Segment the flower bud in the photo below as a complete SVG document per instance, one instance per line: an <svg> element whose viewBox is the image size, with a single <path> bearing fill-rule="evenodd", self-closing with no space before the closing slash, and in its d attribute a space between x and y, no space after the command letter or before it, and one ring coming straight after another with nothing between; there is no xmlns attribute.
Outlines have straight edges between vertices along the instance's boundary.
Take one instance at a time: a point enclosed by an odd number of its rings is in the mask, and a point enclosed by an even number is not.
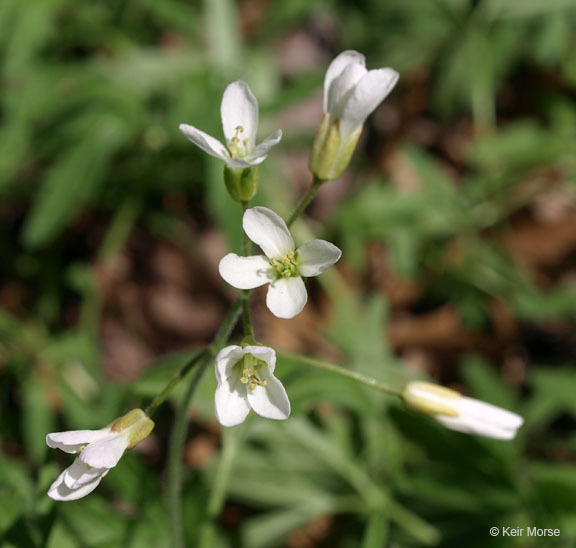
<svg viewBox="0 0 576 548"><path fill-rule="evenodd" d="M407 407L421 413L429 415L445 427L457 431L496 439L507 440L513 439L524 421L521 416L501 408L476 399L463 396L457 392L441 386L425 382L412 382L407 384L402 393L402 397Z"/></svg>
<svg viewBox="0 0 576 548"><path fill-rule="evenodd" d="M236 168L225 166L224 171L224 178L226 186L230 195L235 201L242 202L249 202L253 198L257 191L259 179L259 167L255 166L247 168Z"/></svg>

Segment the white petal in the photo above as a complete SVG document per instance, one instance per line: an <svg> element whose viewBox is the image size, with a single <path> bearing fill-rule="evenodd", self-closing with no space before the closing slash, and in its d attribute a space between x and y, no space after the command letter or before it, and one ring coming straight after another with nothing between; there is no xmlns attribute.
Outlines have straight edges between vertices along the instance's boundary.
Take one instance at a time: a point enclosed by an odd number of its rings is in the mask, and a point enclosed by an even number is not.
<svg viewBox="0 0 576 548"><path fill-rule="evenodd" d="M57 501L70 501L80 499L93 491L98 485L103 477L110 471L107 468L102 474L98 476L92 481L83 485L76 489L71 489L66 486L64 482L64 471L53 483L48 492L48 496Z"/></svg>
<svg viewBox="0 0 576 548"><path fill-rule="evenodd" d="M517 430L513 429L502 428L501 426L488 423L476 417L452 417L445 415L435 415L435 419L447 428L464 433L482 436L496 439L509 440L515 437Z"/></svg>
<svg viewBox="0 0 576 548"><path fill-rule="evenodd" d="M253 346L246 346L243 350L244 354L250 354L259 359L265 362L268 366L267 370L271 375L274 372L276 363L276 354L273 348L264 346L255 345Z"/></svg>
<svg viewBox="0 0 576 548"><path fill-rule="evenodd" d="M274 277L272 268L267 258L262 255L245 257L241 257L233 253L229 253L220 260L219 267L219 271L222 278L228 283L234 287L241 289L253 289L271 281Z"/></svg>
<svg viewBox="0 0 576 548"><path fill-rule="evenodd" d="M248 138L248 150L254 149L258 122L258 103L255 97L246 83L242 81L237 81L230 84L226 89L224 93L221 105L221 115L224 133L227 146L236 134L236 128L240 126L243 130L238 133L238 138L242 141Z"/></svg>
<svg viewBox="0 0 576 548"><path fill-rule="evenodd" d="M256 146L254 150L244 159L249 161L259 159L265 159L267 155L271 148L279 143L282 138L282 131L279 129L269 136L266 139Z"/></svg>
<svg viewBox="0 0 576 548"><path fill-rule="evenodd" d="M353 50L348 50L339 54L331 63L326 73L324 84L324 112L328 112L328 96L332 83L342 72L349 64L356 64L365 68L365 56L358 52Z"/></svg>
<svg viewBox="0 0 576 548"><path fill-rule="evenodd" d="M267 156L253 157L251 154L243 158L231 158L227 160L227 165L232 168L241 169L253 167L259 165L264 162Z"/></svg>
<svg viewBox="0 0 576 548"><path fill-rule="evenodd" d="M466 397L462 397L456 407L458 411L465 415L483 419L486 422L500 425L506 428L513 428L517 429L523 424L524 420L521 416L502 408L477 399Z"/></svg>
<svg viewBox="0 0 576 548"><path fill-rule="evenodd" d="M93 468L82 462L77 457L71 466L69 466L63 473L64 484L70 489L76 489L84 485L93 481L103 474L108 468Z"/></svg>
<svg viewBox="0 0 576 548"><path fill-rule="evenodd" d="M511 433L511 437L513 437L524 421L522 417L512 412L479 400L467 397L463 397L457 401L455 407L463 420L467 421L471 424L479 423L485 427L486 431L505 431Z"/></svg>
<svg viewBox="0 0 576 548"><path fill-rule="evenodd" d="M317 276L323 272L338 261L342 253L340 249L331 243L324 240L315 239L302 245L298 249L298 254L300 274L305 277Z"/></svg>
<svg viewBox="0 0 576 548"><path fill-rule="evenodd" d="M340 133L343 141L360 128L366 119L394 87L398 79L398 73L392 69L387 68L368 71L358 83L349 97L341 117L340 126Z"/></svg>
<svg viewBox="0 0 576 548"><path fill-rule="evenodd" d="M281 382L275 376L271 375L266 378L267 383L265 387L257 386L253 390L248 389L247 392L248 401L253 410L262 417L279 420L287 419L290 413L290 403L285 390Z"/></svg>
<svg viewBox="0 0 576 548"><path fill-rule="evenodd" d="M332 83L328 95L328 111L333 119L340 119L342 116L348 101L355 89L357 85L366 74L366 69L360 65L355 63L347 66L337 78Z"/></svg>
<svg viewBox="0 0 576 548"><path fill-rule="evenodd" d="M230 155L228 151L221 142L211 136L192 126L185 124L180 124L179 127L180 131L192 142L208 154L223 160L228 161L230 157Z"/></svg>
<svg viewBox="0 0 576 548"><path fill-rule="evenodd" d="M283 219L270 209L263 207L254 207L245 212L243 218L243 229L251 240L258 245L269 258L276 258L281 257L295 249L294 242L290 233Z"/></svg>
<svg viewBox="0 0 576 548"><path fill-rule="evenodd" d="M307 292L302 278L298 276L299 277L282 278L275 281L270 284L267 295L266 303L271 312L277 317L288 319L293 317L300 313L307 301Z"/></svg>
<svg viewBox="0 0 576 548"><path fill-rule="evenodd" d="M95 468L110 468L115 467L129 445L129 440L128 436L120 434L111 434L108 438L89 444L80 454L78 458L86 464Z"/></svg>
<svg viewBox="0 0 576 548"><path fill-rule="evenodd" d="M451 429L466 433L479 435L492 438L507 440L514 438L518 429L524 422L523 418L516 414L501 408L473 398L463 397L451 401L451 405L459 414L457 418L444 415L436 415L435 418L442 424Z"/></svg>
<svg viewBox="0 0 576 548"><path fill-rule="evenodd" d="M57 448L67 453L77 453L81 447L93 442L106 438L110 432L110 428L109 427L97 430L80 430L51 433L46 436L46 442L49 447L53 448Z"/></svg>
<svg viewBox="0 0 576 548"><path fill-rule="evenodd" d="M242 347L235 345L231 345L220 350L215 359L215 374L219 385L230 376L233 368L236 364L243 357L244 353Z"/></svg>
<svg viewBox="0 0 576 548"><path fill-rule="evenodd" d="M215 413L218 421L224 426L228 427L237 425L243 422L248 414L250 409L246 396L246 385L242 384L238 377L232 377L234 383L229 383L228 381L224 381L217 387L215 395Z"/></svg>

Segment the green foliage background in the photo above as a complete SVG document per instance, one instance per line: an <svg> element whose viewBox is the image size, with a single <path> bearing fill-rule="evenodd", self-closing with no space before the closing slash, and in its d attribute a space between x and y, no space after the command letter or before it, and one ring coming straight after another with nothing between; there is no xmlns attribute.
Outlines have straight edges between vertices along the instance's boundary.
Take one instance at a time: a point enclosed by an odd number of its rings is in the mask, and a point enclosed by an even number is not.
<svg viewBox="0 0 576 548"><path fill-rule="evenodd" d="M497 235L515 214L535 198L525 190L525 179L544 170L555 170L567 195L574 196L576 128L576 3L572 0L388 0L262 2L107 0L80 3L69 0L3 0L0 6L0 288L7 294L16 283L25 288L20 307L0 309L0 544L1 548L144 547L170 546L164 498L164 449L154 458L128 453L93 494L75 503L54 503L44 493L68 459L45 448L45 433L58 430L98 428L155 395L190 352L164 355L134 384L115 383L102 373L99 344L100 300L90 266L120 251L138 227L198 254L197 230L212 225L222 231L233 250L239 247L239 208L226 197L219 164L193 148L175 129L183 121L220 136L219 100L226 83L239 78L248 81L261 102L261 136L276 128L275 116L319 92L326 64L284 77L274 57L278 37L294 29L310 29L330 57L346 48L365 52L370 67L392 66L402 75L393 103L401 111L414 81L424 78L429 118L446 129L466 120L478 130L455 177L436 151L395 130L394 147L423 184L417 192L402 192L374 168L364 146L350 169L359 182L321 230L342 247L350 270L360 277L367 268L364 250L371 241L387 245L395 273L424 285L427 298L453 306L472 330L489 331L488 299L498 298L525 324L551 321L575 328L576 285L562 281L544 292L498 243ZM507 444L455 434L405 410L395 401L338 378L284 361L277 367L293 403L293 417L282 423L253 419L244 430L228 432L232 471L226 511L241 518L220 522L214 545L220 547L326 546L347 548L576 546L575 355L564 354L559 363L530 363L525 384L504 381L497 365L472 352L461 357L457 379L473 396L521 413L527 420L516 441ZM389 311L385 297L368 286L342 292L338 278L327 276L323 288L335 302L333 317L322 334L339 349L346 365L387 382L398 383L412 376L385 340ZM197 546L211 486L221 470L218 455L207 466L187 471L184 505L189 546ZM287 185L274 151L263 168L259 201L287 214L300 191ZM556 538L489 537L489 526L560 528ZM207 375L193 407L197 423L212 419L215 380ZM304 130L286 133L280 148L299 151L311 145L313 134ZM265 13L255 32L240 31L240 16L251 9ZM452 241L466 244L462 261L446 262L439 250ZM173 414L168 407L158 419L158 444L164 448ZM293 531L328 522L324 533L300 541ZM511 89L517 105L508 112L498 111L497 96ZM382 142L386 134L371 122L367 144ZM170 196L186 197L186 211L165 207ZM322 21L331 21L332 33L322 34Z"/></svg>

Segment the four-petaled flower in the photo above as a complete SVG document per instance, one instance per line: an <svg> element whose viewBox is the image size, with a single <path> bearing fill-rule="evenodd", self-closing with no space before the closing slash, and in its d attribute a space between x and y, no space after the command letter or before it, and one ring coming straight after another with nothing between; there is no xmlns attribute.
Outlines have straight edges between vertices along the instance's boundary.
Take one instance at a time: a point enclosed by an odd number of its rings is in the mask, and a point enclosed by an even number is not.
<svg viewBox="0 0 576 548"><path fill-rule="evenodd" d="M132 448L149 435L154 426L153 421L146 416L142 410L134 409L105 428L97 430L82 430L51 433L46 436L46 442L49 447L60 449L66 453L79 454L72 464L63 471L50 487L48 494L52 499L60 501L69 501L81 498L92 492L111 468L115 467L126 450Z"/></svg>
<svg viewBox="0 0 576 548"><path fill-rule="evenodd" d="M242 81L237 81L230 84L225 90L221 105L221 115L226 147L220 141L190 125L180 124L179 129L186 137L200 148L209 154L225 161L229 168L247 168L258 165L264 161L270 149L280 141L282 136L282 130L276 131L256 147L256 137L258 125L258 102L246 83Z"/></svg>
<svg viewBox="0 0 576 548"><path fill-rule="evenodd" d="M465 433L503 440L513 439L524 421L522 417L514 413L479 400L463 396L459 393L445 387L425 382L409 382L403 390L403 398L407 406L414 410L431 416L437 421L449 429Z"/></svg>
<svg viewBox="0 0 576 548"><path fill-rule="evenodd" d="M290 403L283 385L274 375L276 360L276 354L272 348L263 346L242 346L232 345L221 350L216 357L215 364L215 370L218 386L215 395L215 410L218 421L224 426L234 426L243 422L251 408L262 417L279 420L287 419L290 413Z"/></svg>
<svg viewBox="0 0 576 548"><path fill-rule="evenodd" d="M339 176L347 166L358 141L365 120L391 91L398 80L398 73L390 68L381 68L368 71L365 65L365 56L356 51L350 50L341 53L331 63L326 74L324 84L324 117L316 137L310 160L310 166L313 173L321 180L333 179Z"/></svg>
<svg viewBox="0 0 576 548"><path fill-rule="evenodd" d="M223 279L234 287L241 289L252 289L270 282L266 302L268 307L273 314L281 318L292 318L302 310L307 300L307 292L301 276L308 277L317 276L338 261L341 255L340 249L327 241L316 239L296 248L294 242L285 222L273 211L264 207L254 207L245 212L243 218L243 228L249 238L261 248L265 255L242 257L230 252L220 261L219 270Z"/></svg>

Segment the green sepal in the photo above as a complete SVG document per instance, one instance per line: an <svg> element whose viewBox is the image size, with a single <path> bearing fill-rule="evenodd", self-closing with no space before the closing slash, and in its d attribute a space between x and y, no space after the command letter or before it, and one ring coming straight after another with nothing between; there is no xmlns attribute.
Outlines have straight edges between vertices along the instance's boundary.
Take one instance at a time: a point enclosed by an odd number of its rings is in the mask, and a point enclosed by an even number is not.
<svg viewBox="0 0 576 548"><path fill-rule="evenodd" d="M259 176L259 167L255 166L247 168L232 168L225 165L224 172L224 178L226 186L231 197L238 202L250 202L256 193L258 188Z"/></svg>
<svg viewBox="0 0 576 548"><path fill-rule="evenodd" d="M347 167L358 142L362 128L353 133L352 136L344 141L341 140L339 120L332 120L327 112L323 118L315 138L309 164L310 170L318 180L323 181L333 180L342 174Z"/></svg>

